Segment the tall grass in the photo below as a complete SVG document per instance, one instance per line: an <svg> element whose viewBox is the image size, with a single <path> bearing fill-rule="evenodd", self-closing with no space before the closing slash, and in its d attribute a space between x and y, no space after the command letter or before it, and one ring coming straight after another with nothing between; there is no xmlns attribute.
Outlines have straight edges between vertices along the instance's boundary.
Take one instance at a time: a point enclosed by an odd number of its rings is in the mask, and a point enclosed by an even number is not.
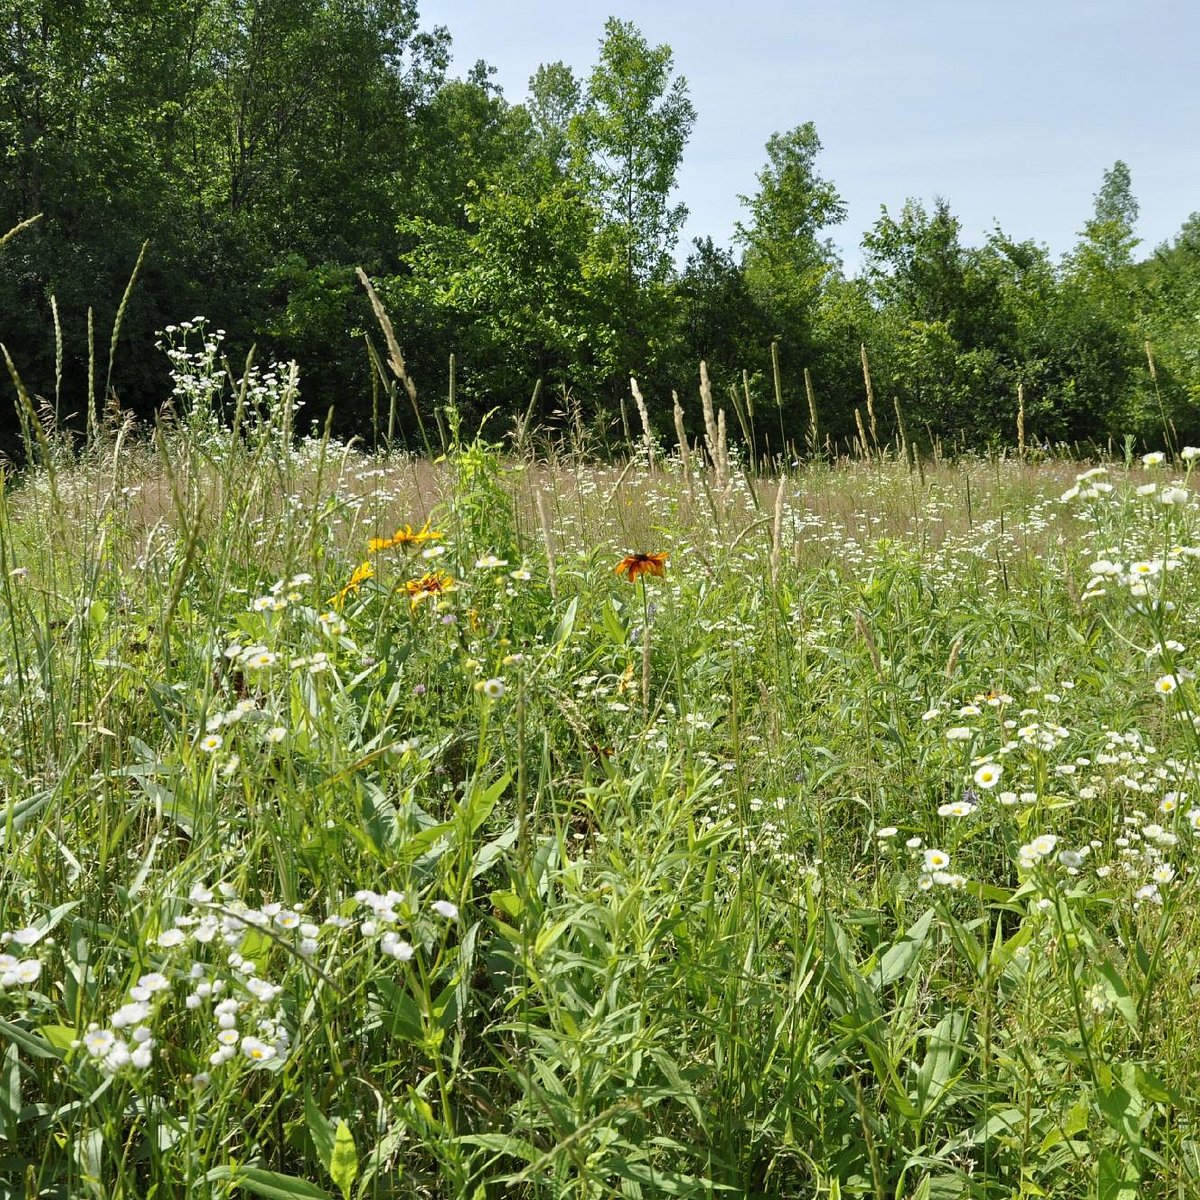
<svg viewBox="0 0 1200 1200"><path fill-rule="evenodd" d="M658 451L649 470L510 458L484 443L456 441L443 462L366 456L319 436L293 443L294 379L270 369L240 389L238 439L204 416L228 385L180 358L185 400L177 428L98 440L85 455L5 478L0 500L0 777L4 857L0 904L0 1195L69 1197L1188 1196L1200 1189L1194 987L1200 943L1192 878L1197 810L1195 510L1184 465L1113 467L1075 482L1076 468L982 459L927 466L922 477L887 459L806 467L771 482L741 471L711 415L718 473ZM629 584L613 568L627 551L669 553L666 575Z"/></svg>

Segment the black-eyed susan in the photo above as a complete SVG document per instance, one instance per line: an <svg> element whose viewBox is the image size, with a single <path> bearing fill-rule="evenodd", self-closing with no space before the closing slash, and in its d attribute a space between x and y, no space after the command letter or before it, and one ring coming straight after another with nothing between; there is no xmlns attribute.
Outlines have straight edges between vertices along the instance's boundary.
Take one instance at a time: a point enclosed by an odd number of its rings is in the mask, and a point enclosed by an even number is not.
<svg viewBox="0 0 1200 1200"><path fill-rule="evenodd" d="M445 572L437 571L428 573L417 579L407 581L402 587L410 599L410 604L413 609L432 597L436 597L453 589L453 578Z"/></svg>
<svg viewBox="0 0 1200 1200"><path fill-rule="evenodd" d="M666 563L669 557L669 553L638 553L627 555L614 567L614 573L621 575L630 582L634 582L641 576L646 574L659 577L664 576Z"/></svg>
<svg viewBox="0 0 1200 1200"><path fill-rule="evenodd" d="M364 561L354 570L348 583L328 602L336 607L344 602L348 596L358 591L362 583L373 577L375 573L373 564L368 561Z"/></svg>
<svg viewBox="0 0 1200 1200"><path fill-rule="evenodd" d="M430 542L440 540L445 536L442 532L431 529L428 520L420 530L415 530L409 523L397 529L390 538L371 538L368 544L369 551L373 553L397 547L406 548L419 548Z"/></svg>

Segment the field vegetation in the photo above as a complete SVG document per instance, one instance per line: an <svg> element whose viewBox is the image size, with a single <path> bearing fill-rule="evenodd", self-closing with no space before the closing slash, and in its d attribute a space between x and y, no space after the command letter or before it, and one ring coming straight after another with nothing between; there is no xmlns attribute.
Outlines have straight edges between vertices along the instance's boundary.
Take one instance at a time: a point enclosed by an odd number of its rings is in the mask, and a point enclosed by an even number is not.
<svg viewBox="0 0 1200 1200"><path fill-rule="evenodd" d="M226 333L224 351L241 366L248 352L304 364L306 393L336 404L335 435L374 437L372 369L363 338L376 324L354 272L364 269L393 314L412 376L426 397L445 392L453 353L456 402L473 427L489 410L526 411L535 379L543 382L531 413L538 422L576 405L589 425L606 430L631 405L628 378L638 377L656 433L673 437L671 393L693 394L696 362L706 360L720 402L773 403L778 379L783 419L760 427L759 442L780 456L807 421L809 394L821 408L820 445L851 453L869 363L883 443L894 439L893 398L900 400L913 440L970 448L1013 444L1020 410L1028 445L1106 443L1111 432L1135 434L1149 451L1200 443L1200 214L1180 212L1177 236L1157 247L1139 244L1137 183L1125 161L1095 162L1095 195L1078 195L1078 241L1062 254L1001 229L964 229L951 197L913 196L880 212L845 265L832 239L848 214L837 180L826 177L805 79L762 149L761 170L705 184L743 202L740 223L679 245L689 198L676 187L697 116L683 60L616 17L598 27L595 59L582 69L549 60L535 70L524 95L504 95L486 62L451 70L455 31L423 21L417 0L88 0L88 4L0 0L0 232L32 222L0 252L0 336L33 392L49 398L58 421L82 433L115 393L124 407L151 420L170 384L157 332L199 312ZM16 454L20 430L0 421L0 453ZM418 428L406 419L394 431L414 450L423 448ZM122 308L120 346L109 337ZM689 435L702 433L689 406Z"/></svg>
<svg viewBox="0 0 1200 1200"><path fill-rule="evenodd" d="M731 250L701 238L682 261L676 176L696 113L669 49L610 19L590 74L547 62L520 103L504 99L485 64L451 78L449 30L422 29L415 0L0 3L0 355L16 401L0 449L0 1200L608 1198L1130 1199L1200 1196L1200 916L1194 887L1200 831L1200 509L1194 475L1200 456L1200 218L1193 213L1172 243L1139 257L1133 182L1122 161L1105 171L1075 248L1062 258L996 230L972 247L945 199L881 212L849 277L828 236L846 214L810 121L771 136Z"/></svg>
<svg viewBox="0 0 1200 1200"><path fill-rule="evenodd" d="M291 435L295 396L284 373L241 387L235 434L212 419L215 383L177 367L177 416L151 433L118 424L80 453L25 412L36 462L0 492L0 814L4 852L0 907L0 1190L12 1197L864 1196L869 1197L1188 1196L1198 1189L1197 908L1192 880L1200 815L1200 713L1190 664L1197 634L1195 451L1081 464L997 455L935 462L895 452L759 472L720 438L724 415L713 406L714 454L640 438L624 465L573 456L570 433L516 427L504 445L470 437L444 412L450 447L436 462Z"/></svg>

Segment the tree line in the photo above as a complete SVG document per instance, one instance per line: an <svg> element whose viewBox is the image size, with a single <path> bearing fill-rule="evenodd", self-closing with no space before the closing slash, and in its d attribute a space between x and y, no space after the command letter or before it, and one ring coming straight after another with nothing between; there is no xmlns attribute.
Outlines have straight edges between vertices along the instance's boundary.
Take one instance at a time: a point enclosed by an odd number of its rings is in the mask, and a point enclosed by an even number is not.
<svg viewBox="0 0 1200 1200"><path fill-rule="evenodd" d="M668 46L652 46L631 22L607 21L594 67L582 77L561 62L540 66L522 103L506 100L485 63L452 78L448 29L422 29L416 0L0 0L0 234L39 213L38 220L0 246L0 338L29 390L66 426L108 402L150 416L171 391L155 331L199 313L226 332L226 350L299 361L310 412L333 407L339 433L376 436L379 382L367 344L376 326L355 268L365 269L390 314L422 406L436 407L453 381L457 403L472 418L493 410L552 422L564 413L604 435L616 426L634 375L657 425L670 428L673 392L694 396L698 361L705 360L716 391L774 411L762 442L770 452L841 452L858 437L890 440L903 420L911 437L968 444L1081 442L1131 434L1149 445L1200 442L1200 213L1190 216L1173 242L1139 254L1133 181L1120 160L1105 172L1075 250L1056 261L1043 245L994 232L970 246L946 199L883 211L863 240L863 267L848 275L828 235L847 213L835 184L818 173L819 137L811 122L771 136L731 248L698 238L680 265L677 246L686 211L674 187L696 113ZM867 387L882 429L860 427ZM414 437L403 414L397 437Z"/></svg>

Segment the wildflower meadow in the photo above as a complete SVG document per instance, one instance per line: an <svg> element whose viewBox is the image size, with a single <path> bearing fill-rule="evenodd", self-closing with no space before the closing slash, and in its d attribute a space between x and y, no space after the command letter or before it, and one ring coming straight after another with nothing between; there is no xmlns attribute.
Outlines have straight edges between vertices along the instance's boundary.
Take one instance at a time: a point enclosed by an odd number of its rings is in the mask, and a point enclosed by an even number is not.
<svg viewBox="0 0 1200 1200"><path fill-rule="evenodd" d="M1163 1198L1199 1195L1200 714L1194 665L1200 642L1200 528L1191 447L1076 462L997 453L945 461L889 449L852 459L749 464L721 440L706 449L642 438L614 465L591 460L549 435L464 432L447 412L447 451L434 459L299 436L294 368L265 369L229 396L228 382L175 346L177 416L148 433L115 420L81 448L64 444L21 397L33 461L0 489L0 1196L111 1199L259 1196L274 1200L495 1197ZM212 414L237 400L233 427Z"/></svg>

